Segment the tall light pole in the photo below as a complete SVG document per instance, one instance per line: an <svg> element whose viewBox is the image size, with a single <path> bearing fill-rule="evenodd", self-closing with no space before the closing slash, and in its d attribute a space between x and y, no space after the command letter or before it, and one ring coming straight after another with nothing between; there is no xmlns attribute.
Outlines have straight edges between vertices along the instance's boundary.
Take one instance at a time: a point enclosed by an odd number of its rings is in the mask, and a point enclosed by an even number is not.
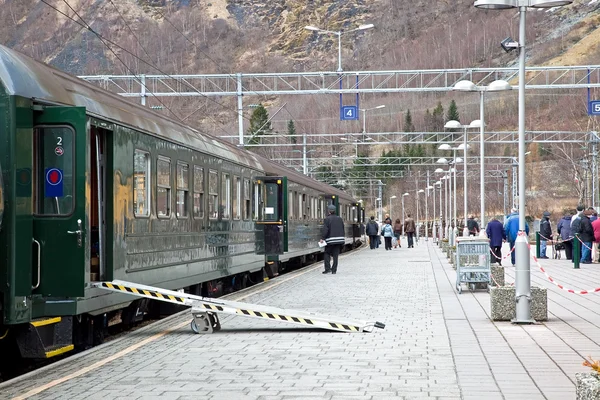
<svg viewBox="0 0 600 400"><path fill-rule="evenodd" d="M426 192L422 189L418 190L417 190L416 196L417 204L417 223L416 225L417 229L417 233L416 235L417 239L417 243L419 239L419 230L420 232L419 225L419 216L420 198L419 194Z"/></svg>
<svg viewBox="0 0 600 400"><path fill-rule="evenodd" d="M375 199L376 201L376 208L377 206L377 202L379 202L378 213L378 219L380 222L381 224L382 220L382 209L381 202L382 204L382 199L383 198L379 197Z"/></svg>
<svg viewBox="0 0 600 400"><path fill-rule="evenodd" d="M440 179L443 179L445 183L445 214L446 226L444 230L444 237L451 242L450 237L451 232L450 230L451 222L452 206L450 202L451 188L452 187L448 188L451 183L450 177L451 175L451 167L447 172L441 168L435 169L435 173L444 173L444 176ZM446 158L439 158L436 162L440 164L451 164L452 162L447 160ZM439 147L450 148L450 145L442 145Z"/></svg>
<svg viewBox="0 0 600 400"><path fill-rule="evenodd" d="M494 92L511 90L512 86L507 81L501 80L494 81L487 86L478 86L471 81L467 80L463 80L458 82L454 85L453 90L457 91L476 92L480 93L480 160L480 210L481 230L482 234L485 234L485 154L485 143L484 138L485 128L484 101L486 92Z"/></svg>
<svg viewBox="0 0 600 400"><path fill-rule="evenodd" d="M435 243L436 232L435 213L436 200L435 202L435 189L433 186L429 185L427 188L426 205L426 227L427 227L428 221L428 213L427 198L429 194L429 190L433 190L433 213L434 217L432 225L432 238ZM428 240L428 235L426 234L426 240ZM426 229L426 233L427 232L427 228Z"/></svg>
<svg viewBox="0 0 600 400"><path fill-rule="evenodd" d="M342 53L341 38L342 34L373 28L375 26L372 24L364 24L354 29L347 31L331 31L312 26L305 26L305 29L316 32L320 34L332 34L338 36L338 68L337 72L343 72L342 65Z"/></svg>
<svg viewBox="0 0 600 400"><path fill-rule="evenodd" d="M387 107L384 105L379 105L379 106L371 108L365 109L360 109L360 110L363 114L362 118L363 122L363 131L362 129L363 137L363 142L365 138L364 137L366 134L366 112L369 111L377 109L381 109Z"/></svg>
<svg viewBox="0 0 600 400"><path fill-rule="evenodd" d="M442 237L442 223L443 219L442 198L442 184L441 180L435 183L434 186L438 186L439 194L439 211L440 211L439 216L439 220L438 239L438 243L441 241Z"/></svg>
<svg viewBox="0 0 600 400"><path fill-rule="evenodd" d="M402 202L402 234L403 238L405 236L404 227L404 222L406 218L405 214L404 201L404 197L409 195L409 193L404 193L401 198Z"/></svg>
<svg viewBox="0 0 600 400"><path fill-rule="evenodd" d="M453 183L452 185L454 189L453 198L453 208L451 204L451 215L453 211L454 228L450 231L450 245L454 246L456 238L458 234L457 219L457 196L456 192L457 188L456 175L456 168L457 162L461 162L461 159L456 157L456 151L460 149L457 147L452 147L447 144L443 144L438 147L438 149L443 150L453 150L453 156L452 167L450 170L451 176L453 173ZM440 160L437 161L440 162Z"/></svg>
<svg viewBox="0 0 600 400"><path fill-rule="evenodd" d="M530 304L531 295L529 251L527 238L525 236L525 192L526 188L525 179L525 152L526 148L525 139L525 55L526 33L526 12L528 7L541 8L557 7L571 4L574 0L476 0L474 6L478 8L489 9L502 9L519 8L520 21L519 26L519 41L517 45L519 49L519 119L518 133L519 139L519 235L515 244L516 260L515 282L516 294L516 314L515 323L532 323Z"/></svg>
<svg viewBox="0 0 600 400"><path fill-rule="evenodd" d="M467 129L472 128L480 128L481 120L476 120L472 121L469 125L462 125L459 121L451 120L446 123L444 127L448 129L454 129L463 128L463 143L457 148L463 150L463 165L464 173L463 186L464 220L463 237L467 237L469 232L467 226L467 193L467 151L469 147L468 142L468 138Z"/></svg>
<svg viewBox="0 0 600 400"><path fill-rule="evenodd" d="M396 197L398 196L394 195L389 198L389 209L390 219L391 219L393 214L392 213L392 199L398 198Z"/></svg>

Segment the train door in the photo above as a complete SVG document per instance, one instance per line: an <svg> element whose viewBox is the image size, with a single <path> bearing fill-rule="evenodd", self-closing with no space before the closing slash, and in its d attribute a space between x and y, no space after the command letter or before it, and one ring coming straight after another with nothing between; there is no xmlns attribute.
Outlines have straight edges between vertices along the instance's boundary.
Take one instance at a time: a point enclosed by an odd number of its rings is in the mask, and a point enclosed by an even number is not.
<svg viewBox="0 0 600 400"><path fill-rule="evenodd" d="M336 215L340 215L340 211L339 198L335 195L323 195L324 200L325 198L325 203L324 214L323 218L326 218L328 214L328 206L333 205L336 207Z"/></svg>
<svg viewBox="0 0 600 400"><path fill-rule="evenodd" d="M84 295L86 247L86 143L86 116L84 107L44 107L41 111L35 113L33 142L34 146L33 186L34 190L33 240L34 244L32 289L35 293L55 297L79 297Z"/></svg>
<svg viewBox="0 0 600 400"><path fill-rule="evenodd" d="M92 122L89 134L90 146L90 202L89 223L90 231L88 237L88 245L90 249L90 281L112 280L112 269L107 269L107 244L106 213L107 199L106 192L111 189L106 185L107 165L107 142L112 131L105 128L108 124L92 119Z"/></svg>
<svg viewBox="0 0 600 400"><path fill-rule="evenodd" d="M2 229L2 223L4 211L4 194L3 189L4 191L3 182L3 178L1 164L0 167L0 232Z"/></svg>
<svg viewBox="0 0 600 400"><path fill-rule="evenodd" d="M257 177L255 181L258 188L257 198L258 204L258 213L257 224L263 227L264 237L264 255L278 255L288 251L288 231L287 208L288 204L287 195L287 177Z"/></svg>

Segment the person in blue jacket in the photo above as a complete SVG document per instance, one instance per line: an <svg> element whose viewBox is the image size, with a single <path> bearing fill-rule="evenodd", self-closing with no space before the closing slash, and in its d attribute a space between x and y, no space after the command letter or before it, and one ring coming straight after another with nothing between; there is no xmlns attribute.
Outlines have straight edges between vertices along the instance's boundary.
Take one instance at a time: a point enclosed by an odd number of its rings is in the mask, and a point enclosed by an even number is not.
<svg viewBox="0 0 600 400"><path fill-rule="evenodd" d="M507 222L505 228L505 234L510 245L511 250L514 248L516 240L518 236L519 230L519 219L518 212L512 213ZM511 258L512 266L515 267L515 251L511 251ZM526 234L529 235L529 227L527 223L525 224Z"/></svg>
<svg viewBox="0 0 600 400"><path fill-rule="evenodd" d="M494 216L489 222L486 229L486 233L490 241L489 245L491 254L491 263L497 262L501 266L501 261L502 255L501 248L504 241L506 241L506 235L502 223L496 219Z"/></svg>

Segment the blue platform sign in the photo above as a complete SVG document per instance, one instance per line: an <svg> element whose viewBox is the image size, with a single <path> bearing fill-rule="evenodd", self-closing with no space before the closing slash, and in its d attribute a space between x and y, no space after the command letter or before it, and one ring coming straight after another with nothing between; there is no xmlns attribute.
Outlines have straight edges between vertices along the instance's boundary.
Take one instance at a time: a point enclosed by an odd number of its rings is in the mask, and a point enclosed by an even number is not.
<svg viewBox="0 0 600 400"><path fill-rule="evenodd" d="M45 168L45 197L63 197L63 171L57 168Z"/></svg>
<svg viewBox="0 0 600 400"><path fill-rule="evenodd" d="M342 106L341 109L341 113L340 118L342 121L349 120L358 120L358 111L357 106Z"/></svg>
<svg viewBox="0 0 600 400"><path fill-rule="evenodd" d="M600 101L589 101L588 110L588 115L600 115Z"/></svg>

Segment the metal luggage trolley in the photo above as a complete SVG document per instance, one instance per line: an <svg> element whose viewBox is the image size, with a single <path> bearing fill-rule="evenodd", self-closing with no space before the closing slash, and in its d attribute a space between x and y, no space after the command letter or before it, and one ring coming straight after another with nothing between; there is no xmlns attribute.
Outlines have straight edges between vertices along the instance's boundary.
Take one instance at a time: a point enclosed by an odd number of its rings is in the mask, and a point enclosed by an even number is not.
<svg viewBox="0 0 600 400"><path fill-rule="evenodd" d="M456 284L456 288L459 294L462 293L462 283L468 283L470 290L475 290L478 283L485 283L485 289L488 289L491 277L490 256L489 239L476 237L460 237L456 239L456 271L457 275Z"/></svg>

